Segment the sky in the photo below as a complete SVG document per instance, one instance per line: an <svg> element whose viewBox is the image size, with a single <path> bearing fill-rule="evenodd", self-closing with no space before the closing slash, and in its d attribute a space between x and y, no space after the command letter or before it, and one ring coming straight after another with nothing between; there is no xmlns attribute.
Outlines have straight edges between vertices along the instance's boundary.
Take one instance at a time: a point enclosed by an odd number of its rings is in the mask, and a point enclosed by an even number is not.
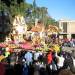
<svg viewBox="0 0 75 75"><path fill-rule="evenodd" d="M36 2L37 6L42 7L47 7L48 8L47 11L48 9L48 14L53 18L56 20L64 19L75 20L75 0L36 0ZM33 0L26 0L26 2L32 4L33 2Z"/></svg>

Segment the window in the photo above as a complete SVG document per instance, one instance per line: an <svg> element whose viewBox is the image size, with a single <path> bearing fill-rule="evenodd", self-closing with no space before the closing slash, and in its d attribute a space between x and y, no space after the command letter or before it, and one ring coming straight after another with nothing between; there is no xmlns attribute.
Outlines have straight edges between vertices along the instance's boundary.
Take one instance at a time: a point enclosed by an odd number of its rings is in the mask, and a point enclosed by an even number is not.
<svg viewBox="0 0 75 75"><path fill-rule="evenodd" d="M63 22L63 32L67 33L67 22Z"/></svg>

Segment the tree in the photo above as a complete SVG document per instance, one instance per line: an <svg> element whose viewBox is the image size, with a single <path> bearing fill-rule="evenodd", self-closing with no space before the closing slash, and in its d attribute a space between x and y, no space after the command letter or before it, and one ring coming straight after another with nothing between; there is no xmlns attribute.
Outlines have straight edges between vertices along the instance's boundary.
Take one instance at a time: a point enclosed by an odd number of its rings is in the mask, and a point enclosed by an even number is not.
<svg viewBox="0 0 75 75"><path fill-rule="evenodd" d="M50 25L48 24L54 25L58 25L58 22L56 21L52 18L48 16L48 12L46 7L37 7L36 2L35 4L35 0L34 1L33 5L31 4L26 3L26 1L24 0L0 0L0 20L1 18L0 23L0 27L1 27L3 31L0 30L0 32L7 33L5 32L10 32L12 28L12 23L15 16L16 15L20 14L20 15L24 16L27 21L28 27L31 28L32 26L33 24L34 26L34 21L36 17L38 19L41 20L44 24L46 26ZM2 25L1 23L2 20Z"/></svg>
<svg viewBox="0 0 75 75"><path fill-rule="evenodd" d="M2 2L6 4L6 6L10 7L11 1L12 0L1 0Z"/></svg>

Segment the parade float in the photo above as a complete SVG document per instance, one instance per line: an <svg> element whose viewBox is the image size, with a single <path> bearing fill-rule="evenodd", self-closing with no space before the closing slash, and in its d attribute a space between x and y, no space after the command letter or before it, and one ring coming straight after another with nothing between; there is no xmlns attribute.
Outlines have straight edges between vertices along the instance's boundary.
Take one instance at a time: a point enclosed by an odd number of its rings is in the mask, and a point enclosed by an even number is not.
<svg viewBox="0 0 75 75"><path fill-rule="evenodd" d="M13 21L13 23L12 32L7 36L6 37L6 38L4 42L0 43L0 47L2 47L12 49L20 48L20 47L19 43L22 42L24 42L23 34L24 36L27 31L27 26L25 22L25 18L23 17L24 16L18 15L16 16L15 17ZM13 38L13 39L12 40L12 38Z"/></svg>
<svg viewBox="0 0 75 75"><path fill-rule="evenodd" d="M49 25L47 29L45 27L43 23L39 22L35 25L34 25L30 31L27 31L27 25L26 25L24 17L20 15L16 16L15 17L13 23L13 28L11 29L13 29L11 33L10 33L8 37L7 35L5 42L4 43L0 43L0 46L8 49L9 47L9 50L7 51L13 52L11 51L16 49L16 52L18 50L19 52L19 48L21 50L25 49L23 50L38 50L45 51L52 50L57 48L58 49L59 49L58 46L58 44L57 45L57 46L54 44L55 43L59 43L58 42L58 37L57 37L59 32L59 28L55 26L51 25ZM11 37L11 35L13 37L13 41ZM52 45L55 45L54 47L55 47L54 49L53 46ZM47 39L47 43L46 41Z"/></svg>
<svg viewBox="0 0 75 75"><path fill-rule="evenodd" d="M52 46L52 49L57 52L61 51L60 50L60 45L59 34L60 30L57 26L51 25L49 25L47 31L47 35L50 36L48 37L52 39L51 43L52 42L51 44L49 43L50 46Z"/></svg>
<svg viewBox="0 0 75 75"><path fill-rule="evenodd" d="M31 30L32 32L32 41L34 45L38 45L46 43L45 42L44 38L45 34L44 35L45 25L44 27L43 23L37 23L37 25L33 26Z"/></svg>
<svg viewBox="0 0 75 75"><path fill-rule="evenodd" d="M51 39L56 40L53 42L58 42L57 39L58 39L59 29L58 27L53 25L49 25L47 31L47 35L50 36Z"/></svg>
<svg viewBox="0 0 75 75"><path fill-rule="evenodd" d="M21 42L23 42L24 41L23 36L27 31L27 26L25 22L25 18L23 16L19 15L17 16L15 16L15 18L13 22L13 32L12 32L14 39L16 43Z"/></svg>

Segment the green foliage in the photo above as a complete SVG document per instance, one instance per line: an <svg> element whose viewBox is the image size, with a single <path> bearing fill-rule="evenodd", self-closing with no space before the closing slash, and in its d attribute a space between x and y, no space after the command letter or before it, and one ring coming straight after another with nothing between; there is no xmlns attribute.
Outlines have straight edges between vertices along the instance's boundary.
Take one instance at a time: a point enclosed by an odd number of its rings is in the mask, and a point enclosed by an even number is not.
<svg viewBox="0 0 75 75"><path fill-rule="evenodd" d="M51 24L52 25L58 25L58 22L57 22L52 18L48 16L48 12L46 7L37 7L35 3L35 5L33 4L34 5L26 3L26 1L24 0L0 0L0 14L2 10L3 11L8 12L10 16L9 15L9 19L11 23L9 25L7 22L7 25L5 27L6 30L6 27L11 30L8 31L11 31L12 27L12 23L15 16L16 15L21 14L19 15L23 15L27 20L28 17L28 21L27 24L30 24L28 25L29 29L30 29L34 23L35 19L36 18L37 18L43 22L45 26L47 26ZM29 11L28 10L28 9L32 11L31 12ZM34 1L35 1L36 0L34 0ZM2 24L2 26L3 26L3 25Z"/></svg>
<svg viewBox="0 0 75 75"><path fill-rule="evenodd" d="M18 14L22 15L26 17L30 17L31 21L34 21L35 18L37 18L43 22L44 24L44 25L48 26L49 24L54 25L56 25L56 21L52 18L49 18L47 8L45 7L37 7L36 4L33 3L33 5L26 3L25 0L1 0L0 3L0 10L5 10L9 11L11 16L13 16L18 15ZM27 9L30 9L32 11L30 15L30 12L28 15ZM15 17L11 17L13 18ZM36 0L34 0L34 1L35 1ZM30 22L30 21L29 20L29 22Z"/></svg>

